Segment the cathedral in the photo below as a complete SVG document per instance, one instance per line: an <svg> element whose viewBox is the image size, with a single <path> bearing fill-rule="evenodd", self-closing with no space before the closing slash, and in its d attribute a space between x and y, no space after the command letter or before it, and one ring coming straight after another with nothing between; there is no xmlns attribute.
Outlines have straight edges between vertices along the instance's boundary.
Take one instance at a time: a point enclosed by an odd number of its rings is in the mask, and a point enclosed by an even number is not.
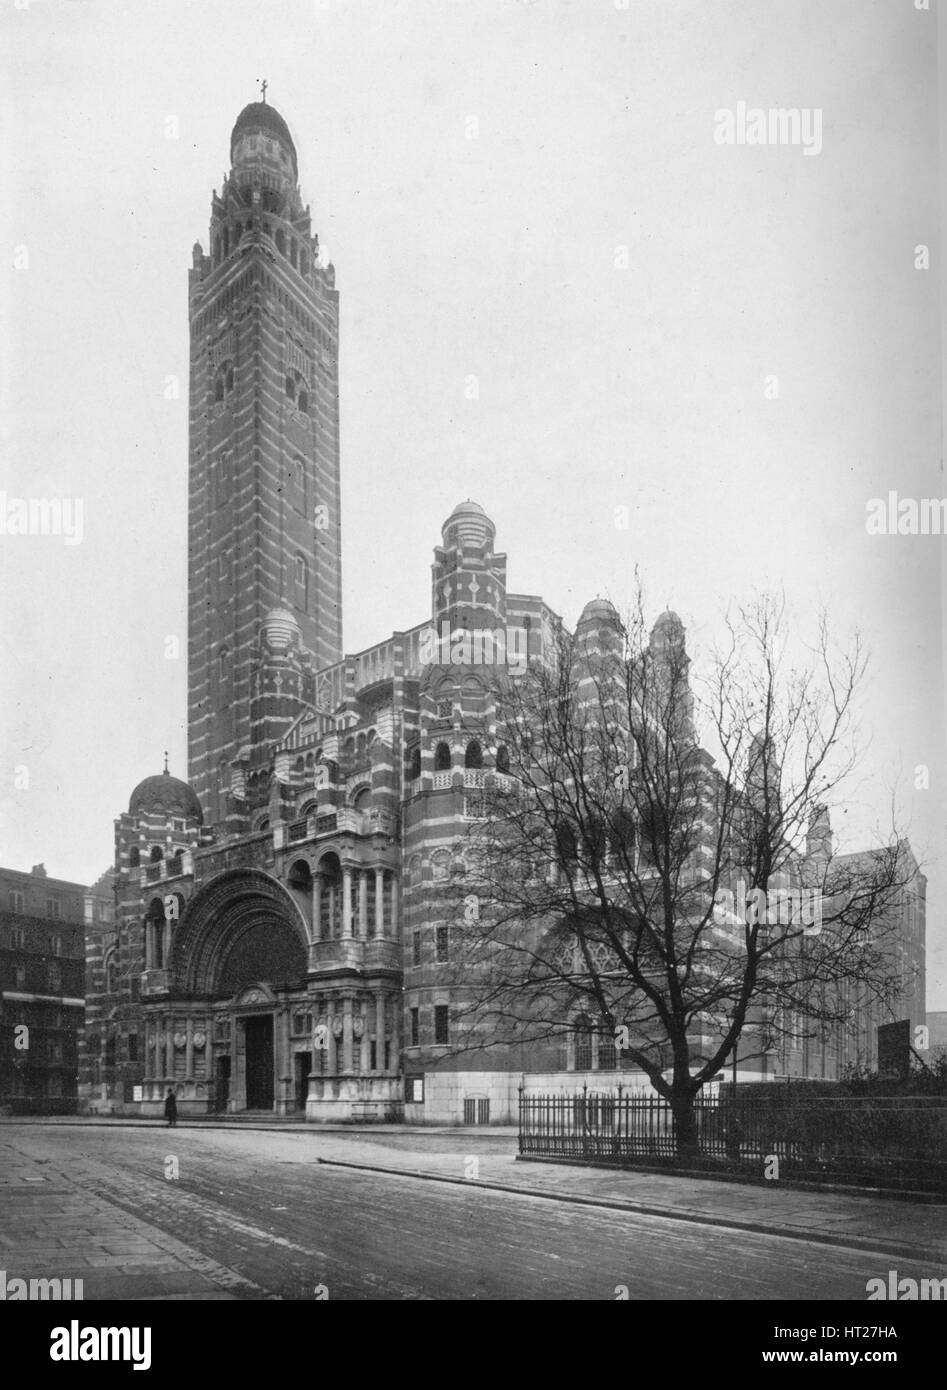
<svg viewBox="0 0 947 1390"><path fill-rule="evenodd" d="M505 776L496 738L496 678L542 650L558 620L539 597L507 593L505 555L496 551L494 525L478 503L464 500L448 515L433 557L431 614L359 654L344 654L342 643L338 353L340 295L299 191L296 148L285 120L263 100L246 106L232 128L230 173L212 203L208 253L196 243L190 268L188 781L162 770L139 783L115 825L116 923L88 933L86 1031L80 1055L80 1092L85 1108L158 1115L170 1087L183 1115L267 1110L317 1121L388 1120L490 1123L513 1117L523 1058L452 1059L452 990L442 979L450 954L449 931L428 922L424 904L490 780ZM457 652L444 634L469 631L470 650Z"/></svg>
<svg viewBox="0 0 947 1390"><path fill-rule="evenodd" d="M608 1038L580 1030L555 1042L476 1050L462 1034L450 928L436 908L457 846L510 769L502 734L502 690L530 659L550 656L560 620L539 596L508 593L506 563L487 512L468 498L448 514L433 553L431 611L363 652L347 654L342 643L339 414L339 293L298 188L297 151L286 122L266 100L247 105L231 130L231 169L212 205L207 252L195 243L189 277L188 780L162 770L138 783L114 826L115 919L86 923L86 1023L79 1051L80 1103L85 1110L159 1116L172 1089L182 1116L263 1112L316 1122L507 1123L516 1119L519 1087L544 1091L639 1083ZM782 1060L786 1075L838 1076L849 1044L871 1053L871 1022L866 1018L831 1054L797 1051ZM577 636L594 648L618 616L608 602L595 598L578 619ZM923 876L903 936L923 981ZM655 656L685 639L679 618L665 612L650 635ZM923 983L911 1007L923 1009Z"/></svg>

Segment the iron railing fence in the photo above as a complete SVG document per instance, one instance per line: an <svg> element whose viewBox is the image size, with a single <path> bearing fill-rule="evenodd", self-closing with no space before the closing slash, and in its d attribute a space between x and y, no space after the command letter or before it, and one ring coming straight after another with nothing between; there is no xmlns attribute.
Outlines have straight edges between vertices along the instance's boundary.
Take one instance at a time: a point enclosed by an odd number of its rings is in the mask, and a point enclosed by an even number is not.
<svg viewBox="0 0 947 1390"><path fill-rule="evenodd" d="M787 1098L785 1091L767 1098L700 1094L693 1103L696 1148L683 1155L670 1103L660 1096L618 1089L611 1093L579 1092L558 1095L521 1092L519 1104L519 1153L525 1156L558 1158L632 1166L681 1166L760 1177L807 1179L947 1193L947 1097L873 1097Z"/></svg>

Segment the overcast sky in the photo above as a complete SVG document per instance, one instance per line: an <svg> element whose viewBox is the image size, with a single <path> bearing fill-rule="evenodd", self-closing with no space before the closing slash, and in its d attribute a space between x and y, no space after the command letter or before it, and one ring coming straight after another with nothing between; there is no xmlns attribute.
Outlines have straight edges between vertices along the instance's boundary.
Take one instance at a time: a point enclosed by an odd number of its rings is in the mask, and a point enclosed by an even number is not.
<svg viewBox="0 0 947 1390"><path fill-rule="evenodd" d="M681 0L582 1L240 0L128 4L37 0L1 14L4 208L2 483L9 497L82 498L84 539L0 536L1 864L89 881L112 861L112 819L169 748L173 772L186 775L186 668L165 658L167 635L186 636L187 273L193 241L206 243L211 194L228 168L230 127L263 76L297 143L302 194L335 264L341 299L342 499L345 649L352 652L429 616L431 551L454 504L471 495L493 516L512 591L539 593L570 622L596 593L626 605L638 564L653 613L675 607L699 659L729 603L781 586L804 633L824 602L841 637L857 624L874 656L861 711L873 737L840 828L847 849L869 843L898 785L899 815L929 873L929 1006L947 1008L944 932L945 747L940 537L868 535L865 508L872 497L943 497L935 19L908 0ZM715 113L740 104L822 112L821 148L716 144ZM915 269L917 245L930 247L930 270ZM918 765L930 768L930 789L914 789Z"/></svg>

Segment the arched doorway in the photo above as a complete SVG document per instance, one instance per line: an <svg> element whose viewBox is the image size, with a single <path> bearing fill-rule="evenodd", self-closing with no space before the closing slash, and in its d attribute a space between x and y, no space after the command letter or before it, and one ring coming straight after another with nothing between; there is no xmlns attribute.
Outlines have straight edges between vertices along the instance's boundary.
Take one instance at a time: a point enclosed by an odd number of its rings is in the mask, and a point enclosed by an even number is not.
<svg viewBox="0 0 947 1390"><path fill-rule="evenodd" d="M214 1009L215 1017L224 1019L221 1036L215 1035L215 1104L231 1111L293 1108L286 1080L277 1075L278 1056L288 1050L290 991L306 987L309 935L306 919L293 891L259 870L233 870L220 875L201 889L188 906L173 943L170 966L175 991L183 998L204 998Z"/></svg>

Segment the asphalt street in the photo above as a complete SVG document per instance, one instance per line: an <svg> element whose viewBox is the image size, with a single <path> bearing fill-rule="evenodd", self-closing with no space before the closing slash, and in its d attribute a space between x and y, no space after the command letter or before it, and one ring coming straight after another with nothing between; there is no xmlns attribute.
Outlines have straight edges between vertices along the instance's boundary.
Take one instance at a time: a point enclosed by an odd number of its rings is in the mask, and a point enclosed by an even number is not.
<svg viewBox="0 0 947 1390"><path fill-rule="evenodd" d="M9 1277L83 1277L85 1298L201 1298L393 1300L611 1300L625 1293L630 1300L865 1300L867 1280L888 1275L890 1255L677 1220L319 1163L354 1151L344 1135L177 1128L72 1127L4 1123L0 1130L0 1260ZM944 1278L947 1266L897 1257L899 1276ZM465 1172L461 1138L455 1142L457 1177ZM376 1144L380 1163L390 1150ZM404 1166L404 1153L393 1152L397 1166Z"/></svg>

